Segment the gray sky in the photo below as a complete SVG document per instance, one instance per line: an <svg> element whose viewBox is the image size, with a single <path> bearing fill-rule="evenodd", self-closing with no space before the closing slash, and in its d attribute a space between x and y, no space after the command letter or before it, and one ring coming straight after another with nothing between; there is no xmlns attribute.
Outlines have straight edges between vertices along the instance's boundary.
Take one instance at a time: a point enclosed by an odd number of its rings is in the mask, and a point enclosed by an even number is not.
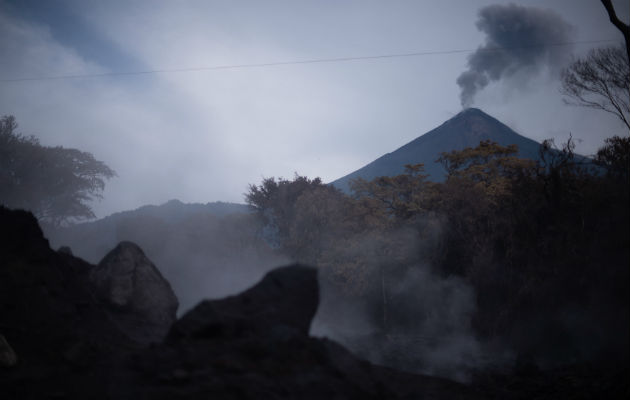
<svg viewBox="0 0 630 400"><path fill-rule="evenodd" d="M108 182L103 201L94 206L99 217L145 204L159 204L175 197L186 202L231 201L242 202L248 183L259 183L263 176L293 177L293 172L330 181L351 172L437 126L461 110L458 77L468 69L467 60L487 37L476 26L481 8L507 1L332 1L176 1L0 0L0 79L47 76L172 69L417 52L467 50L471 52L384 59L191 72L174 72L93 78L0 82L0 115L15 114L22 133L37 136L45 145L61 145L88 151L117 171L119 176ZM607 136L624 133L622 124L607 114L563 105L555 68L544 66L504 80L493 81L476 93L473 104L529 138L566 140L570 132L578 141L578 152L591 155ZM575 42L621 38L598 0L512 1L521 6L552 9L570 26L570 39ZM577 44L565 50L572 56L580 56L598 44ZM627 1L614 1L619 15L627 20L630 13Z"/></svg>

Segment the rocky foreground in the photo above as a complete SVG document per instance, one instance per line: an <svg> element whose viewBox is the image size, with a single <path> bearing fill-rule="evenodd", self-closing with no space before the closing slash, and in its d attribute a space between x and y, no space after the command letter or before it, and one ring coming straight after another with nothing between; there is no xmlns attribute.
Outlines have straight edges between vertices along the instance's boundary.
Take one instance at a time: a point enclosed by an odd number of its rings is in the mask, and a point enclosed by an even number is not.
<svg viewBox="0 0 630 400"><path fill-rule="evenodd" d="M261 282L239 295L216 301L204 301L176 321L177 300L169 284L138 247L131 243L121 243L96 266L72 256L70 249L51 250L32 214L0 208L0 398L5 399L285 399L405 399L550 398L625 398L628 393L626 375L594 374L589 371L542 374L538 371L526 371L519 375L497 376L485 375L469 386L438 378L404 373L359 360L336 342L307 336L319 302L318 274L314 268L296 265L276 269L265 276Z"/></svg>

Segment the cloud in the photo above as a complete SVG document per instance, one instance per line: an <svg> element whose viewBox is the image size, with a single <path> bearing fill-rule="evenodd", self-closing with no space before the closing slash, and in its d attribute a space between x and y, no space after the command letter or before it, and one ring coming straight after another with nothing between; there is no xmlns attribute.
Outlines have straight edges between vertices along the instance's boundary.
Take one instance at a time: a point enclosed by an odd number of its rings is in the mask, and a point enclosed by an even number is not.
<svg viewBox="0 0 630 400"><path fill-rule="evenodd" d="M553 73L557 73L566 63L571 50L572 27L555 12L551 10L508 4L510 5L493 5L482 8L479 13L479 19L476 25L486 36L484 45L480 46L468 59L468 69L458 77L457 82L461 89L460 97L463 108L472 105L476 93L494 81L503 81L510 85L532 77L547 68Z"/></svg>
<svg viewBox="0 0 630 400"><path fill-rule="evenodd" d="M23 133L36 135L46 144L78 148L90 152L116 170L119 176L107 184L103 201L94 205L98 216L177 198L185 202L242 201L248 183L258 183L263 176L292 177L294 172L331 181L362 166L439 125L457 112L459 88L454 79L465 66L465 54L252 69L153 74L88 79L0 83L0 114L15 114ZM56 2L50 13L36 1L0 1L0 78L255 63L473 47L481 40L469 22L478 10L477 3L363 2L329 2L326 7L302 2L250 2L94 1L65 0ZM486 101L483 109L499 119L518 122L521 133L531 136L547 130L572 132L574 137L592 135L613 134L596 121L587 127L583 110L569 110L552 89L537 98L516 95L508 102ZM563 11L563 16L577 23L586 40L606 33L610 25L600 4L587 3ZM442 23L448 17L454 26L471 26L464 34ZM527 102L527 113L520 113L516 100ZM528 117L550 112L554 119ZM527 68L509 78L515 83ZM30 4L29 12L18 10Z"/></svg>
<svg viewBox="0 0 630 400"><path fill-rule="evenodd" d="M146 76L133 79L105 78L16 82L3 83L0 99L0 113L16 115L22 133L39 137L43 144L78 148L90 152L117 171L119 176L106 185L105 202L95 205L99 216L123 209L134 208L147 203L158 203L177 197L190 201L225 199L239 201L241 189L234 195L224 188L234 175L239 173L238 161L227 153L223 141L216 133L218 128L213 124L213 114L208 112L203 103L195 102L187 91L158 76ZM108 68L86 60L73 48L56 40L48 26L25 20L12 14L0 12L0 53L11 56L0 58L0 68L3 77L15 78L109 72Z"/></svg>
<svg viewBox="0 0 630 400"><path fill-rule="evenodd" d="M151 74L142 76L24 82L4 85L0 103L2 114L15 114L23 132L40 137L44 144L72 147L91 152L118 172L118 177L107 184L102 203L96 205L98 215L178 198L184 201L242 201L248 183L256 183L264 176L292 176L294 172L331 180L347 171L349 162L360 165L353 153L356 145L345 151L342 144L352 142L359 109L382 109L377 95L365 102L345 77L357 66L296 67L188 73ZM126 54L134 54L136 64L160 69L165 68L291 59L299 56L264 36L243 40L242 35L230 35L228 27L208 23L206 17L214 10L177 8L165 3L151 10L137 5L127 8L97 8L90 17L91 36L100 36ZM2 54L14 54L2 64L2 77L42 76L108 72L109 68L90 62L69 44L59 42L47 26L4 13L0 43ZM359 120L363 130L377 132L368 120ZM145 25L138 26L137 21L144 14Z"/></svg>

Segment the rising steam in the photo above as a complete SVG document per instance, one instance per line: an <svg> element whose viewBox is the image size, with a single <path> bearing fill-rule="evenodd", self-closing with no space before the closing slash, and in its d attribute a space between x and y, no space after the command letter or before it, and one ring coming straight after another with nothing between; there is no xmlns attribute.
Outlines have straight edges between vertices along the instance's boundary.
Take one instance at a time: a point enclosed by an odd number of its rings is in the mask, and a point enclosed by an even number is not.
<svg viewBox="0 0 630 400"><path fill-rule="evenodd" d="M507 80L513 83L517 80L528 79L547 67L552 73L559 71L563 66L571 50L569 43L572 27L556 13L551 10L511 5L494 5L481 8L476 27L486 34L485 44L479 47L468 59L468 69L458 77L457 82L461 89L460 100L464 108L472 105L476 93L493 81Z"/></svg>

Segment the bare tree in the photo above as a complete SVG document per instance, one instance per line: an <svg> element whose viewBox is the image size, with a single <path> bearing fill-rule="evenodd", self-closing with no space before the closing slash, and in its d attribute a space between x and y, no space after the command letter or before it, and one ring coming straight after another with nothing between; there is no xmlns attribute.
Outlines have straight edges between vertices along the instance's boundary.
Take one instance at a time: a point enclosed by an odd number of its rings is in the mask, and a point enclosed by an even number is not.
<svg viewBox="0 0 630 400"><path fill-rule="evenodd" d="M616 14L614 7L611 0L600 0L606 9L612 24L619 29L624 36L626 47L626 55L630 61L630 26L621 21Z"/></svg>
<svg viewBox="0 0 630 400"><path fill-rule="evenodd" d="M615 115L622 120L630 131L630 67L629 60L622 46L592 49L584 59L578 59L563 71L561 92L568 98L563 101L568 104L592 108L602 110Z"/></svg>

